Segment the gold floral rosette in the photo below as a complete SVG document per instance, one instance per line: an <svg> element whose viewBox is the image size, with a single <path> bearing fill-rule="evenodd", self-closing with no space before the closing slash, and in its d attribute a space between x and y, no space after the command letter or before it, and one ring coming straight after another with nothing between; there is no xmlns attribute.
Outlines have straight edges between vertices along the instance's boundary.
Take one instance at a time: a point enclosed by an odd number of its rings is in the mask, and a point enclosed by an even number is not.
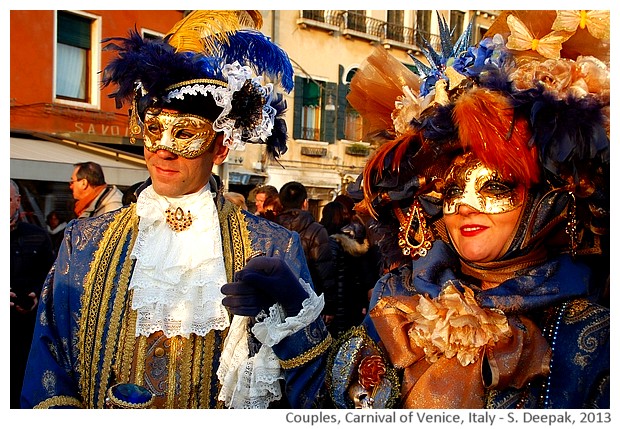
<svg viewBox="0 0 620 429"><path fill-rule="evenodd" d="M463 294L450 282L434 300L422 295L389 297L380 298L370 315L386 349L391 362L395 367L404 369L401 392L402 406L406 408L480 408L484 406L485 388L500 389L507 387L521 388L534 377L548 374L551 350L539 329L532 321L523 317L508 319L501 310L481 308L477 303L472 290L465 286Z"/></svg>

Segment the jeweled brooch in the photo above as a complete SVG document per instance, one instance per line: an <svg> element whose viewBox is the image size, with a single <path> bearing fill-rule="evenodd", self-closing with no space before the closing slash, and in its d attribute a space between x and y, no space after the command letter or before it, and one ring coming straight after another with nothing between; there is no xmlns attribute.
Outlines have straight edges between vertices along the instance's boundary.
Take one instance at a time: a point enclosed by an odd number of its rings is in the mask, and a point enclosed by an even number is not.
<svg viewBox="0 0 620 429"><path fill-rule="evenodd" d="M189 228L194 220L189 209L186 214L180 206L175 209L171 206L165 211L166 217L166 222L173 231L178 232L184 231Z"/></svg>

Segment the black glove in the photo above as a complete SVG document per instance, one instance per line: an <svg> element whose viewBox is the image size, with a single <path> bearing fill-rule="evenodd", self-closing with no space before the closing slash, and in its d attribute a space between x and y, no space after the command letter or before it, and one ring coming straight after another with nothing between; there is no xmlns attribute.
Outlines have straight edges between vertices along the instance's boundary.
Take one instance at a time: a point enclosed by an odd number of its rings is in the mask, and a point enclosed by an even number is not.
<svg viewBox="0 0 620 429"><path fill-rule="evenodd" d="M252 258L244 268L236 273L234 282L225 284L221 290L226 296L222 302L235 315L255 317L263 310L267 312L269 307L278 301L283 307L287 316L296 316L301 309L304 299L308 298L308 293L304 290L297 277L290 269L284 260L274 257L261 257Z"/></svg>

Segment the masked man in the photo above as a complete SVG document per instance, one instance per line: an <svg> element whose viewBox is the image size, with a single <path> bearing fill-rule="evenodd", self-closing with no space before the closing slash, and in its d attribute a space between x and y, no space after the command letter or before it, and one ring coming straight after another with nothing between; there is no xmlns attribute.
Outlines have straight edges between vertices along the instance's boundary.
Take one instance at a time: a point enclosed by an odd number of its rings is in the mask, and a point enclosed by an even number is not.
<svg viewBox="0 0 620 429"><path fill-rule="evenodd" d="M286 106L275 85L292 90L292 68L286 54L258 31L263 20L256 11L195 11L178 23L163 40L148 40L131 31L128 38L116 38L103 41L118 55L103 71L103 85L116 85L117 106L131 102L130 125L133 138L144 138L144 155L151 178L140 188L137 203L94 218L70 222L55 265L44 286L22 397L22 407L141 408L199 408L291 406L311 407L318 387L305 372L309 358L323 354L331 341L319 316L324 301L314 293L298 235L238 208L223 198L211 168L224 162L229 150L247 143L264 143L275 158L286 150L286 126L281 116ZM258 288L270 284L264 296L271 297L271 289L285 288L293 282L300 286L281 300L268 298L261 304L264 311L258 318L232 317L222 302L221 287L249 262L248 271Z"/></svg>

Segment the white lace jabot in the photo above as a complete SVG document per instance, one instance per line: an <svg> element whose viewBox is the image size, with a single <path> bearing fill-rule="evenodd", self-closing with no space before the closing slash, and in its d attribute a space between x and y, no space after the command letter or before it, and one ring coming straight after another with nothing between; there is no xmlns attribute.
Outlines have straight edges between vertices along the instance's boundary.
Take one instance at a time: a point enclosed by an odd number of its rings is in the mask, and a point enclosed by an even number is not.
<svg viewBox="0 0 620 429"><path fill-rule="evenodd" d="M132 308L137 311L136 336L143 335L147 336L161 329L168 338L179 334L188 338L190 333L203 336L214 329L222 330L229 326L228 314L222 303L223 295L220 290L226 279L219 222L213 196L207 185L199 192L176 198L166 198L157 194L151 185L143 190L137 200L137 213L140 218L137 238L131 256L136 262L129 286L133 291ZM173 209L180 207L186 212L191 211L193 223L186 231L174 232L166 223L164 213L171 205Z"/></svg>

